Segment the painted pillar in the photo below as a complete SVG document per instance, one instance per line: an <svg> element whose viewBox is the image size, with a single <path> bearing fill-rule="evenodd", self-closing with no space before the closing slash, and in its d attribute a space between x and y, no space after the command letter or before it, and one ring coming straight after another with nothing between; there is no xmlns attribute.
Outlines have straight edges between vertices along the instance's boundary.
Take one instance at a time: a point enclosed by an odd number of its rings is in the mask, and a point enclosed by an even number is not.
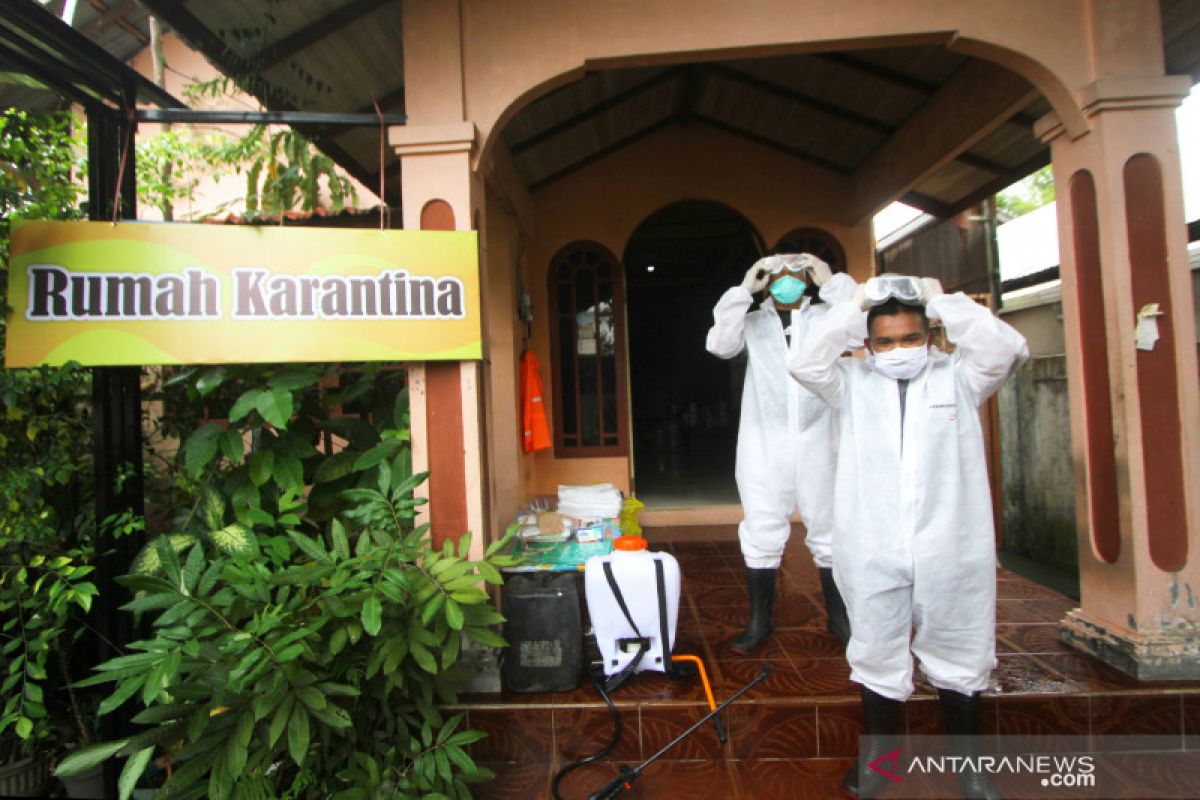
<svg viewBox="0 0 1200 800"><path fill-rule="evenodd" d="M1052 148L1063 273L1063 311L1066 337L1079 542L1081 606L1062 621L1061 636L1066 641L1142 679L1199 678L1200 674L1200 421L1194 323L1174 109L1191 88L1187 77L1101 78L1078 93L1091 131L1072 141L1052 115L1039 122L1038 133ZM1137 345L1138 318L1156 307L1158 338Z"/></svg>
<svg viewBox="0 0 1200 800"><path fill-rule="evenodd" d="M465 119L459 9L457 4L413 0L404 6L404 57L407 93L406 104L408 124L390 129L388 138L401 160L403 227L409 230L472 230L481 216L481 187L471 168L477 135L473 124ZM475 362L431 362L409 366L414 470L429 470L431 479L417 491L430 499L418 521L429 522L435 547L470 530L474 535L470 557L481 558L487 531L484 511L479 363ZM481 258L481 280L486 274Z"/></svg>

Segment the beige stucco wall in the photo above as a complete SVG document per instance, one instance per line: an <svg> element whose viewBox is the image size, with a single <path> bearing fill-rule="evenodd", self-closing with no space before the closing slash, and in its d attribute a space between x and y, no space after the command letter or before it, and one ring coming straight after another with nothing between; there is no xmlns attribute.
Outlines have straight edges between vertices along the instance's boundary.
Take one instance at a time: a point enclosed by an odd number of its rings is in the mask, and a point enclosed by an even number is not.
<svg viewBox="0 0 1200 800"><path fill-rule="evenodd" d="M522 263L523 277L532 296L535 320L530 344L541 362L547 409L553 429L553 380L551 367L547 273L551 258L563 245L586 239L604 244L619 261L634 230L650 214L677 201L702 199L722 203L745 216L769 246L790 230L802 226L821 227L837 237L845 248L851 273L861 279L872 270L874 242L869 223L847 228L838 221L847 193L845 178L748 141L704 126L666 128L539 190L532 195L534 219L538 233L532 238ZM525 500L536 494L555 494L558 484L609 481L628 492L630 467L628 458L591 458L557 459L551 450L519 456L520 493ZM499 437L517 436L517 389L505 402L499 384L490 402ZM501 249L495 238L512 238L517 231L506 225L488 232L489 251ZM511 319L493 315L488 337L495 347L503 337L493 332L511 326ZM493 366L515 364L516 356L497 347L489 354ZM488 259L492 273L508 268L493 257Z"/></svg>
<svg viewBox="0 0 1200 800"><path fill-rule="evenodd" d="M483 299L486 306L484 406L484 434L488 442L484 458L487 468L487 488L497 525L502 525L511 519L528 497L518 466L522 435L519 411L518 360L524 344L525 326L516 318L521 274L520 230L516 218L494 192L488 191L486 197L485 229L480 232L481 263L486 264L488 289Z"/></svg>

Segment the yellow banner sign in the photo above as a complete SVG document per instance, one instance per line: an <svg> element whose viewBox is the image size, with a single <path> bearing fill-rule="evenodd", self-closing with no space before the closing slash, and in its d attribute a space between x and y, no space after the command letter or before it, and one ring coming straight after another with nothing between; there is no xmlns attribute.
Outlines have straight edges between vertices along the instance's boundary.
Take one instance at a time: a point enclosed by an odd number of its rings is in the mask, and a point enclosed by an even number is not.
<svg viewBox="0 0 1200 800"><path fill-rule="evenodd" d="M339 230L182 224L78 222L26 222L15 227L11 238L6 366L60 365L72 360L88 366L149 364L468 360L482 357L477 238L474 232Z"/></svg>

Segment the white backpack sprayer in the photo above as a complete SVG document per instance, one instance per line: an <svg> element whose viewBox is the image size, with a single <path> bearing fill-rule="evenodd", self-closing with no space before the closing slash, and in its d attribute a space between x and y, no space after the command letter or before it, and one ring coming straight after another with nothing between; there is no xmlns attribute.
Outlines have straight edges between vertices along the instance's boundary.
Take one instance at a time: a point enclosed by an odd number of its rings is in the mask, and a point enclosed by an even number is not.
<svg viewBox="0 0 1200 800"><path fill-rule="evenodd" d="M670 657L677 622L680 592L680 570L675 558L667 553L649 551L644 537L622 536L614 540L614 550L610 555L590 557L585 566L585 592L589 614L603 662L604 674L609 677L608 691L614 690L629 674L649 670L672 672Z"/></svg>
<svg viewBox="0 0 1200 800"><path fill-rule="evenodd" d="M609 708L614 720L614 736L602 750L568 764L554 776L552 787L554 799L561 800L558 783L570 770L599 760L614 748L622 733L621 718L609 695L636 672L657 671L673 678L686 677L675 662L691 662L698 668L709 703L710 712L647 760L632 768L621 765L619 774L606 785L589 796L589 800L615 798L627 790L646 767L709 720L713 719L721 742L727 738L718 713L755 685L766 679L770 669L765 665L759 676L720 705L715 704L703 665L699 658L688 655L672 656L672 647L678 618L681 578L678 563L672 554L648 551L646 539L638 536L622 536L614 540L614 550L610 555L590 557L585 566L585 592L589 614L602 660L603 681L595 668L589 671L589 677Z"/></svg>

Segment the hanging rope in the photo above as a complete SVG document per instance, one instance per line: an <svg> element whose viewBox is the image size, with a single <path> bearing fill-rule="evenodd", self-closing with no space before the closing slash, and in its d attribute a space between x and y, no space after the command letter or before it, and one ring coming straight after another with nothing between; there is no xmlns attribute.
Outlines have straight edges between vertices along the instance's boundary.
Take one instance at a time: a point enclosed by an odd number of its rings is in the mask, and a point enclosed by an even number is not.
<svg viewBox="0 0 1200 800"><path fill-rule="evenodd" d="M386 230L385 220L387 208L387 203L385 193L385 179L386 135L386 130L383 113L378 102L372 93L371 99L380 123L379 152L379 186L380 208L380 230Z"/></svg>
<svg viewBox="0 0 1200 800"><path fill-rule="evenodd" d="M130 146L135 125L135 106L128 96L123 93L123 100L127 115L127 125L117 173L112 204L112 218L111 223L115 226L118 220L120 209L120 195Z"/></svg>

